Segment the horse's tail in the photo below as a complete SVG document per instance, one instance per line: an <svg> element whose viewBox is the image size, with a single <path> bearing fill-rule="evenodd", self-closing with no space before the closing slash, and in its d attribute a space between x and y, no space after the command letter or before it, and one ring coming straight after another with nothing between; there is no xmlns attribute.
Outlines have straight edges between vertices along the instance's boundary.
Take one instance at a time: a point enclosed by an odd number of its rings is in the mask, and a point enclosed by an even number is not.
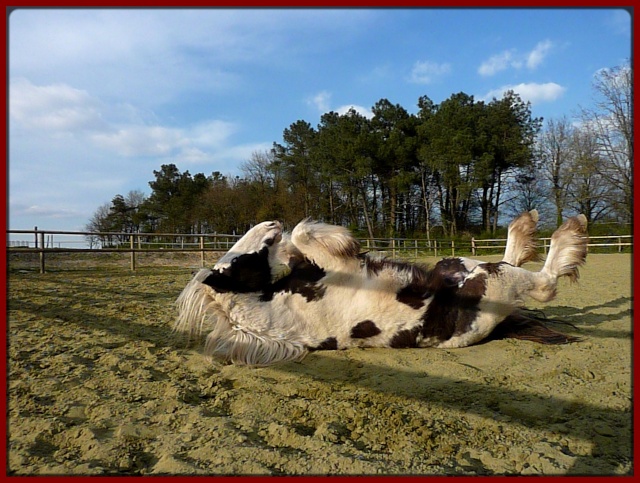
<svg viewBox="0 0 640 483"><path fill-rule="evenodd" d="M496 327L491 334L490 339L498 339L511 338L531 341L546 344L564 344L579 341L579 337L566 334L550 327L549 324L563 324L571 327L575 329L574 325L568 322L555 319L547 319L541 312L524 309L520 309L509 316Z"/></svg>
<svg viewBox="0 0 640 483"><path fill-rule="evenodd" d="M173 328L174 332L179 332L185 334L190 342L198 338L206 331L208 324L208 314L207 307L212 299L207 292L207 286L202 283L212 272L208 269L201 269L190 281L177 298L175 304L178 311L178 315L174 323Z"/></svg>
<svg viewBox="0 0 640 483"><path fill-rule="evenodd" d="M199 342L206 335L204 354L228 362L252 366L265 366L278 362L301 359L308 352L303 343L266 333L258 334L246 328L242 327L232 320L230 315L223 310L215 298L210 287L202 283L212 271L207 269L202 269L192 279L183 290L176 301L178 315L174 323L173 330L184 334L189 342Z"/></svg>

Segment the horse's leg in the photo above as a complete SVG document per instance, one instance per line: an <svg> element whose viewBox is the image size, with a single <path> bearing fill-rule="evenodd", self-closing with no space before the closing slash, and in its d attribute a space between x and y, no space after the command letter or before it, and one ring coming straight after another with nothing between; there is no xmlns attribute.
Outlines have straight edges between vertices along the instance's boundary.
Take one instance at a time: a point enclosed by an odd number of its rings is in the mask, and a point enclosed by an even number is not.
<svg viewBox="0 0 640 483"><path fill-rule="evenodd" d="M482 264L477 268L488 273L487 288L487 297L498 300L521 300L524 296L528 296L538 301L545 302L555 298L558 279L565 276L574 281L579 277L578 267L584 264L587 254L587 246L588 242L586 217L581 214L569 219L552 234L548 255L542 268L539 272L532 272L522 268L498 264Z"/></svg>
<svg viewBox="0 0 640 483"><path fill-rule="evenodd" d="M521 307L526 295L542 303L555 298L558 278L565 276L572 280L578 279L578 267L584 263L587 255L587 220L583 214L569 219L553 233L549 253L542 269L538 272L534 272L502 262L496 263L481 263L469 274L456 292L454 301L458 304L459 315L454 336L438 345L443 348L462 347L478 342L491 333L495 327Z"/></svg>
<svg viewBox="0 0 640 483"><path fill-rule="evenodd" d="M537 210L534 209L528 212L522 213L509 224L505 250L502 261L514 266L519 267L529 261L536 261L539 257L535 237L536 227L539 217ZM478 265L485 262L478 260L464 257L460 257L467 271L471 271Z"/></svg>
<svg viewBox="0 0 640 483"><path fill-rule="evenodd" d="M587 254L588 237L587 232L587 218L581 214L570 218L552 234L550 248L544 266L538 274L535 289L526 294L538 301L545 302L555 298L558 278L565 276L575 282L579 276L578 267L584 264Z"/></svg>
<svg viewBox="0 0 640 483"><path fill-rule="evenodd" d="M359 243L345 227L316 222L307 219L300 222L293 230L291 236L292 243L307 259L325 270L343 271L352 272L359 266L358 254L360 249Z"/></svg>
<svg viewBox="0 0 640 483"><path fill-rule="evenodd" d="M526 262L531 261L536 261L539 257L535 239L536 227L539 217L536 209L523 213L513 220L509 225L507 239L503 261L508 263L514 266L519 267Z"/></svg>

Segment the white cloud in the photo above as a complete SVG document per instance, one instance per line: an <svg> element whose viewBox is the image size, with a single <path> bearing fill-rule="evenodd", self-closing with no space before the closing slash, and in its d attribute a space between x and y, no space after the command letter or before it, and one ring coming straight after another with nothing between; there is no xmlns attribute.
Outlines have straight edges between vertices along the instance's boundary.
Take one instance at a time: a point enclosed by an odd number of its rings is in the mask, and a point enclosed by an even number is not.
<svg viewBox="0 0 640 483"><path fill-rule="evenodd" d="M267 143L251 143L234 145L223 148L217 153L218 156L226 159L235 161L237 166L241 162L249 160L254 152L263 152L272 149L273 145L270 141Z"/></svg>
<svg viewBox="0 0 640 483"><path fill-rule="evenodd" d="M371 109L359 105L351 104L347 104L334 109L334 111L341 115L345 114L351 109L355 110L356 112L365 117L371 119L373 116Z"/></svg>
<svg viewBox="0 0 640 483"><path fill-rule="evenodd" d="M550 82L541 84L535 83L523 83L515 85L507 85L490 91L480 98L483 100L488 101L494 98L500 99L508 91L512 91L519 95L525 102L529 101L533 104L543 102L550 102L559 99L565 92L566 88L556 83Z"/></svg>
<svg viewBox="0 0 640 483"><path fill-rule="evenodd" d="M329 103L331 98L331 93L323 90L315 95L307 99L307 103L315 108L319 111L323 113L330 111Z"/></svg>
<svg viewBox="0 0 640 483"><path fill-rule="evenodd" d="M188 139L188 143L203 148L218 148L225 145L229 140L229 138L239 130L239 126L235 123L221 120L206 120L188 128L184 131L184 136Z"/></svg>
<svg viewBox="0 0 640 483"><path fill-rule="evenodd" d="M526 64L529 69L535 69L541 64L548 53L553 47L553 43L549 40L544 40L546 41L539 42L533 50L527 55Z"/></svg>
<svg viewBox="0 0 640 483"><path fill-rule="evenodd" d="M10 81L9 94L10 98L9 111L11 121L15 122L28 129L53 131L58 132L81 130L99 129L105 126L100 114L100 103L89 95L86 91L74 88L65 84L56 84L45 86L37 86L26 79L22 78Z"/></svg>
<svg viewBox="0 0 640 483"><path fill-rule="evenodd" d="M227 148L231 137L240 129L235 123L214 119L205 120L185 128L163 126L151 115L141 115L139 110L127 103L112 109L85 91L65 84L38 86L26 79L18 79L10 83L10 117L13 128L18 127L25 131L36 133L41 137L56 136L63 134L72 135L101 150L127 157L178 157L186 161L211 161L212 154ZM146 118L153 118L156 122L148 124Z"/></svg>
<svg viewBox="0 0 640 483"><path fill-rule="evenodd" d="M238 92L254 81L243 76L244 67L249 64L270 68L297 63L307 53L342 41L365 29L377 14L374 10L288 9L205 9L17 9L9 16L9 70L13 75L36 79L55 79L90 90L97 96L115 98L149 107L178 100L188 92L202 94Z"/></svg>
<svg viewBox="0 0 640 483"><path fill-rule="evenodd" d="M514 60L514 50L507 50L490 58L482 63L478 69L478 73L483 76L491 76L510 67L519 68L522 62Z"/></svg>
<svg viewBox="0 0 640 483"><path fill-rule="evenodd" d="M120 155L129 157L146 156L166 156L176 152L179 147L186 143L182 131L178 129L167 128L160 126L128 126L116 130L113 132L94 134L89 138L99 147L114 152Z"/></svg>
<svg viewBox="0 0 640 483"><path fill-rule="evenodd" d="M443 63L439 64L431 61L417 61L413 66L409 80L410 82L420 84L429 84L441 77L451 72L451 65L448 63Z"/></svg>
<svg viewBox="0 0 640 483"><path fill-rule="evenodd" d="M9 94L11 142L9 146L9 221L13 229L36 225L47 228L79 230L97 206L108 201L117 193L123 194L132 189L145 189L153 171L163 164L174 163L184 170L196 165L207 167L197 169L206 173L218 170L224 173L231 172L256 149L267 150L272 143L234 143L233 137L241 128L236 123L218 119L207 119L182 127L168 126L152 112L124 102L111 106L86 91L66 84L37 85L26 79L11 81Z"/></svg>
<svg viewBox="0 0 640 483"><path fill-rule="evenodd" d="M332 108L330 102L332 95L330 92L324 90L313 96L307 99L307 104L317 109L322 114L332 111L344 116L350 109L354 109L357 112L365 117L370 118L373 116L371 109L355 104L345 104L336 108Z"/></svg>
<svg viewBox="0 0 640 483"><path fill-rule="evenodd" d="M101 147L126 157L157 156L165 159L174 158L186 163L197 163L210 162L216 157L225 157L222 153L228 150L231 136L239 129L236 124L219 120L208 120L182 129L166 127L157 125L151 126L125 126L113 132L108 132L92 135L91 140Z"/></svg>
<svg viewBox="0 0 640 483"><path fill-rule="evenodd" d="M498 54L492 56L487 60L481 63L478 69L479 74L486 77L495 75L499 72L509 68L520 69L525 66L530 70L536 69L544 60L549 53L555 46L553 42L547 39L540 42L530 51L525 53L520 53L515 49L506 50Z"/></svg>
<svg viewBox="0 0 640 483"><path fill-rule="evenodd" d="M22 216L39 216L56 219L67 218L73 218L83 214L77 210L47 206L35 205L25 205L18 203L16 204L11 204L12 214Z"/></svg>

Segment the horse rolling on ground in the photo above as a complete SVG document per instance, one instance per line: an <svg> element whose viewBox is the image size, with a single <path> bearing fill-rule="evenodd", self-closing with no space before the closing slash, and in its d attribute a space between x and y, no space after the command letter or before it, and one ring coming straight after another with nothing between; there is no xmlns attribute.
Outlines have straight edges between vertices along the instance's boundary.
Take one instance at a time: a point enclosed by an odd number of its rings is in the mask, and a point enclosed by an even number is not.
<svg viewBox="0 0 640 483"><path fill-rule="evenodd" d="M210 269L200 269L177 298L178 316L173 329L195 339L205 338L204 353L233 363L257 366L301 358L310 351L370 347L408 348L415 347L460 348L483 341L497 328L503 337L514 337L546 343L565 343L576 339L551 329L522 309L525 295L543 303L554 298L559 277L578 278L578 267L585 262L587 251L586 219L583 214L570 218L553 233L548 254L541 270L536 272L520 268L523 263L537 258L534 235L539 214L534 210L518 216L510 225L503 261L491 263L460 257L445 258L431 268L418 264L371 257L360 253L359 244L346 228L303 219L288 235L278 221L263 222L251 229Z"/></svg>

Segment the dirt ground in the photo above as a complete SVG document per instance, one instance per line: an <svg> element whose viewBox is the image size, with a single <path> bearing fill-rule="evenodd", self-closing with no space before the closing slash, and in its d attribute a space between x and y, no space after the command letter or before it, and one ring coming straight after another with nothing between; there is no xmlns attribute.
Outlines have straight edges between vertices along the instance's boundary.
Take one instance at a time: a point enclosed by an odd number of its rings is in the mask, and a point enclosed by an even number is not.
<svg viewBox="0 0 640 483"><path fill-rule="evenodd" d="M177 474L299 475L358 474L465 475L615 475L632 473L632 299L631 254L589 255L578 285L562 282L558 298L545 306L545 314L576 324L567 331L583 338L580 342L555 347L514 340L496 340L464 349L374 349L314 352L300 362L253 369L207 361L195 347L189 347L171 334L175 300L196 267L198 261L129 271L126 265L88 268L71 262L43 274L10 259L8 282L8 474L13 475L71 474L94 475Z"/></svg>

